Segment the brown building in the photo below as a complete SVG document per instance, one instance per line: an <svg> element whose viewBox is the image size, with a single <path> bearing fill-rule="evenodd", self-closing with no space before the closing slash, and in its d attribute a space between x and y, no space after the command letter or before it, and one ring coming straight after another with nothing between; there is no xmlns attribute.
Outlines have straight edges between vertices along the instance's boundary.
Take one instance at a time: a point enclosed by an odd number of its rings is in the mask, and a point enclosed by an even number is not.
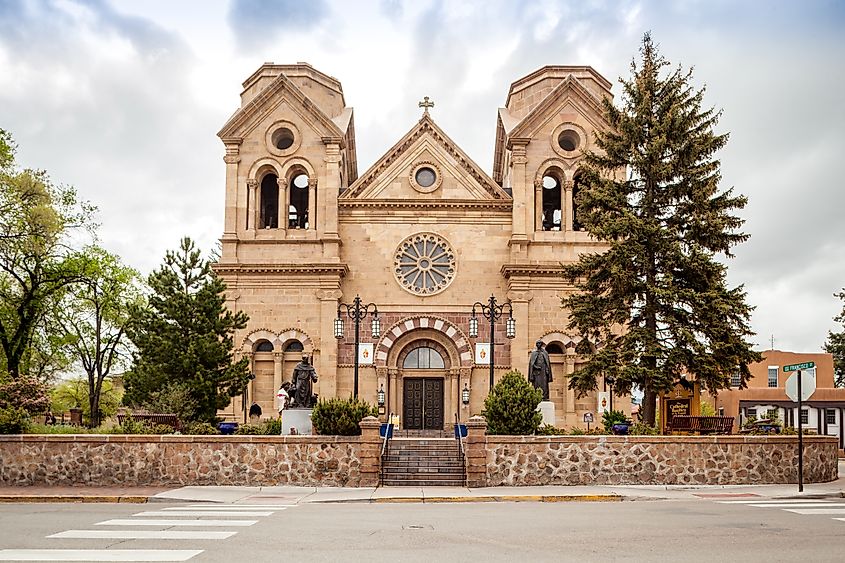
<svg viewBox="0 0 845 563"><path fill-rule="evenodd" d="M581 253L600 251L604 246L581 228L574 203L579 187L578 167L584 150L594 149L594 132L604 127L601 100L610 97L611 83L588 66L547 66L514 82L497 114L493 173L487 174L433 121L428 98L420 103L422 118L366 171L359 175L353 109L348 107L339 81L305 64L281 65L267 63L244 82L240 107L218 134L225 146L226 192L222 255L216 270L228 285L228 307L248 313L249 327L235 335L240 354L249 356L255 376L245 403L258 402L265 413L272 413L275 390L289 375L303 352L311 355L320 378L314 389L322 398L353 395L354 325L344 313L344 335L338 340L333 333L340 303L350 304L356 296L377 306L382 330L372 338L369 316L362 324L358 396L375 405L380 388L385 391L385 411L399 414L404 428L440 429L481 411L489 389L490 323L479 315L478 337L471 339L469 327L473 305L495 295L498 304L509 302L516 325L515 338L507 338L505 316L495 325L495 378L514 368L524 373L536 339L547 343L555 376L550 391L558 426L583 425L583 414L598 411L596 394L577 399L567 388L568 376L583 359L574 353L579 337L567 330L568 316L560 301L571 289L561 277L561 264L576 260ZM222 415L241 419L243 400L238 397ZM630 400L617 397L616 407L630 410ZM463 404L462 390L469 390L469 404Z"/></svg>
<svg viewBox="0 0 845 563"><path fill-rule="evenodd" d="M814 361L815 367L808 371L815 376L816 390L802 406L804 426L821 434L838 436L841 449L845 443L845 436L842 423L845 412L845 388L834 388L833 356L827 353L798 353L775 350L762 351L764 359L749 366L752 376L746 389L739 389L737 380L736 387L720 392L714 400L710 398L720 415L736 417L739 427L750 417L763 418L773 409L786 426L798 427L797 403L790 400L785 393L786 379L793 374L782 371L784 366Z"/></svg>

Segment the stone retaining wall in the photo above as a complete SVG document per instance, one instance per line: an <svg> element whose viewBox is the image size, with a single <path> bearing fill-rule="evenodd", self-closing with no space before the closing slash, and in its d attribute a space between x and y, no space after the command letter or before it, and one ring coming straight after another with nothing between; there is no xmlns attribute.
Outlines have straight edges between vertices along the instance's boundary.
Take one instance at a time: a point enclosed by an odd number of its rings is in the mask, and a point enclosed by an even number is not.
<svg viewBox="0 0 845 563"><path fill-rule="evenodd" d="M378 421L362 421L362 435L354 437L326 436L207 436L153 435L28 435L0 436L0 485L224 485L377 486L380 445L378 434Z"/></svg>
<svg viewBox="0 0 845 563"><path fill-rule="evenodd" d="M468 486L579 485L634 485L645 484L668 485L797 483L797 436L485 436L486 423L482 418L468 421L467 454ZM804 436L804 483L828 482L836 479L838 471L838 445L836 437L818 436Z"/></svg>

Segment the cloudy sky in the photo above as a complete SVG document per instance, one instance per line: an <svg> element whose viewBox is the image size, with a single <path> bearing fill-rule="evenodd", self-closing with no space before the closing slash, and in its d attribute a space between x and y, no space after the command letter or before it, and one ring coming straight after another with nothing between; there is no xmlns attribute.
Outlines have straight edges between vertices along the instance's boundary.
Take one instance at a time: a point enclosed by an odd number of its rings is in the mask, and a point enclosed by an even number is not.
<svg viewBox="0 0 845 563"><path fill-rule="evenodd" d="M840 177L845 150L845 2L838 1L598 0L499 1L201 0L0 0L0 126L15 135L21 165L48 170L55 180L76 186L82 196L100 207L102 244L146 274L188 234L209 250L222 232L224 178L223 147L215 134L238 105L241 82L263 62L289 63L305 61L342 82L347 104L354 107L360 172L364 171L419 119L417 101L427 94L435 101L434 118L486 171L491 171L496 109L503 104L511 81L549 64L588 64L613 82L626 75L643 33L649 29L668 60L695 67L695 81L707 87L706 104L724 109L721 129L732 136L721 156L725 183L749 197L745 228L752 236L730 263L731 284L745 284L752 304L756 346L800 351L819 351L843 304L831 294L845 286L845 195Z"/></svg>

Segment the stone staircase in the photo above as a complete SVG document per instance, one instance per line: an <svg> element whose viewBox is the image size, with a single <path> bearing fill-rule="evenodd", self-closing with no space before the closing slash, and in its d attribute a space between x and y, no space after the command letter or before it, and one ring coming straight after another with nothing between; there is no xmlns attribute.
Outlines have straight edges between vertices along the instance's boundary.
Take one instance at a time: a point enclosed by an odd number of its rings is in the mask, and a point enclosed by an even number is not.
<svg viewBox="0 0 845 563"><path fill-rule="evenodd" d="M382 458L381 477L381 486L464 486L466 481L464 459L457 442L454 438L394 438L388 442L388 449Z"/></svg>

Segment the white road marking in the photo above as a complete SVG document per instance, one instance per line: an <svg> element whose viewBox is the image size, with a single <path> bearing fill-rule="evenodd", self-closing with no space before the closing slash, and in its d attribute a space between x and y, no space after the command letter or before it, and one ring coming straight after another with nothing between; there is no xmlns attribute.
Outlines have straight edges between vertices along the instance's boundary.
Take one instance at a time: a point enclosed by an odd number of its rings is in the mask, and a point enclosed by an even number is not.
<svg viewBox="0 0 845 563"><path fill-rule="evenodd" d="M826 503L830 501L823 499L771 499L769 500L753 499L748 500L718 501L718 503L727 504L793 504L816 503Z"/></svg>
<svg viewBox="0 0 845 563"><path fill-rule="evenodd" d="M281 510L297 506L296 504L238 504L227 505L213 504L212 505L206 504L200 505L189 505L188 508L226 509L230 508L237 509L248 509Z"/></svg>
<svg viewBox="0 0 845 563"><path fill-rule="evenodd" d="M96 550L48 549L7 549L0 551L0 561L186 561L203 552L203 550L114 550L110 549Z"/></svg>
<svg viewBox="0 0 845 563"><path fill-rule="evenodd" d="M199 517L206 516L228 516L251 517L256 517L269 516L273 515L273 511L194 511L190 510L168 511L148 511L135 514L132 516L139 517L159 517L190 516Z"/></svg>
<svg viewBox="0 0 845 563"><path fill-rule="evenodd" d="M236 534L236 531L211 531L149 530L68 530L48 536L46 538L92 539L176 539L181 540L226 539Z"/></svg>
<svg viewBox="0 0 845 563"><path fill-rule="evenodd" d="M815 508L822 507L826 508L837 507L845 507L845 503L797 503L793 504L751 504L746 506L769 508Z"/></svg>
<svg viewBox="0 0 845 563"><path fill-rule="evenodd" d="M841 515L845 516L845 508L809 508L807 509L784 509L786 511L804 515Z"/></svg>
<svg viewBox="0 0 845 563"><path fill-rule="evenodd" d="M269 511L271 512L285 510L289 507L265 507L259 508L230 506L222 506L220 507L170 507L162 508L163 511L189 511L206 512L223 511L227 512L238 511Z"/></svg>
<svg viewBox="0 0 845 563"><path fill-rule="evenodd" d="M144 520L122 519L113 519L101 522L94 525L133 526L157 526L166 527L179 526L202 527L242 527L251 526L257 523L257 520L198 520L154 519Z"/></svg>

